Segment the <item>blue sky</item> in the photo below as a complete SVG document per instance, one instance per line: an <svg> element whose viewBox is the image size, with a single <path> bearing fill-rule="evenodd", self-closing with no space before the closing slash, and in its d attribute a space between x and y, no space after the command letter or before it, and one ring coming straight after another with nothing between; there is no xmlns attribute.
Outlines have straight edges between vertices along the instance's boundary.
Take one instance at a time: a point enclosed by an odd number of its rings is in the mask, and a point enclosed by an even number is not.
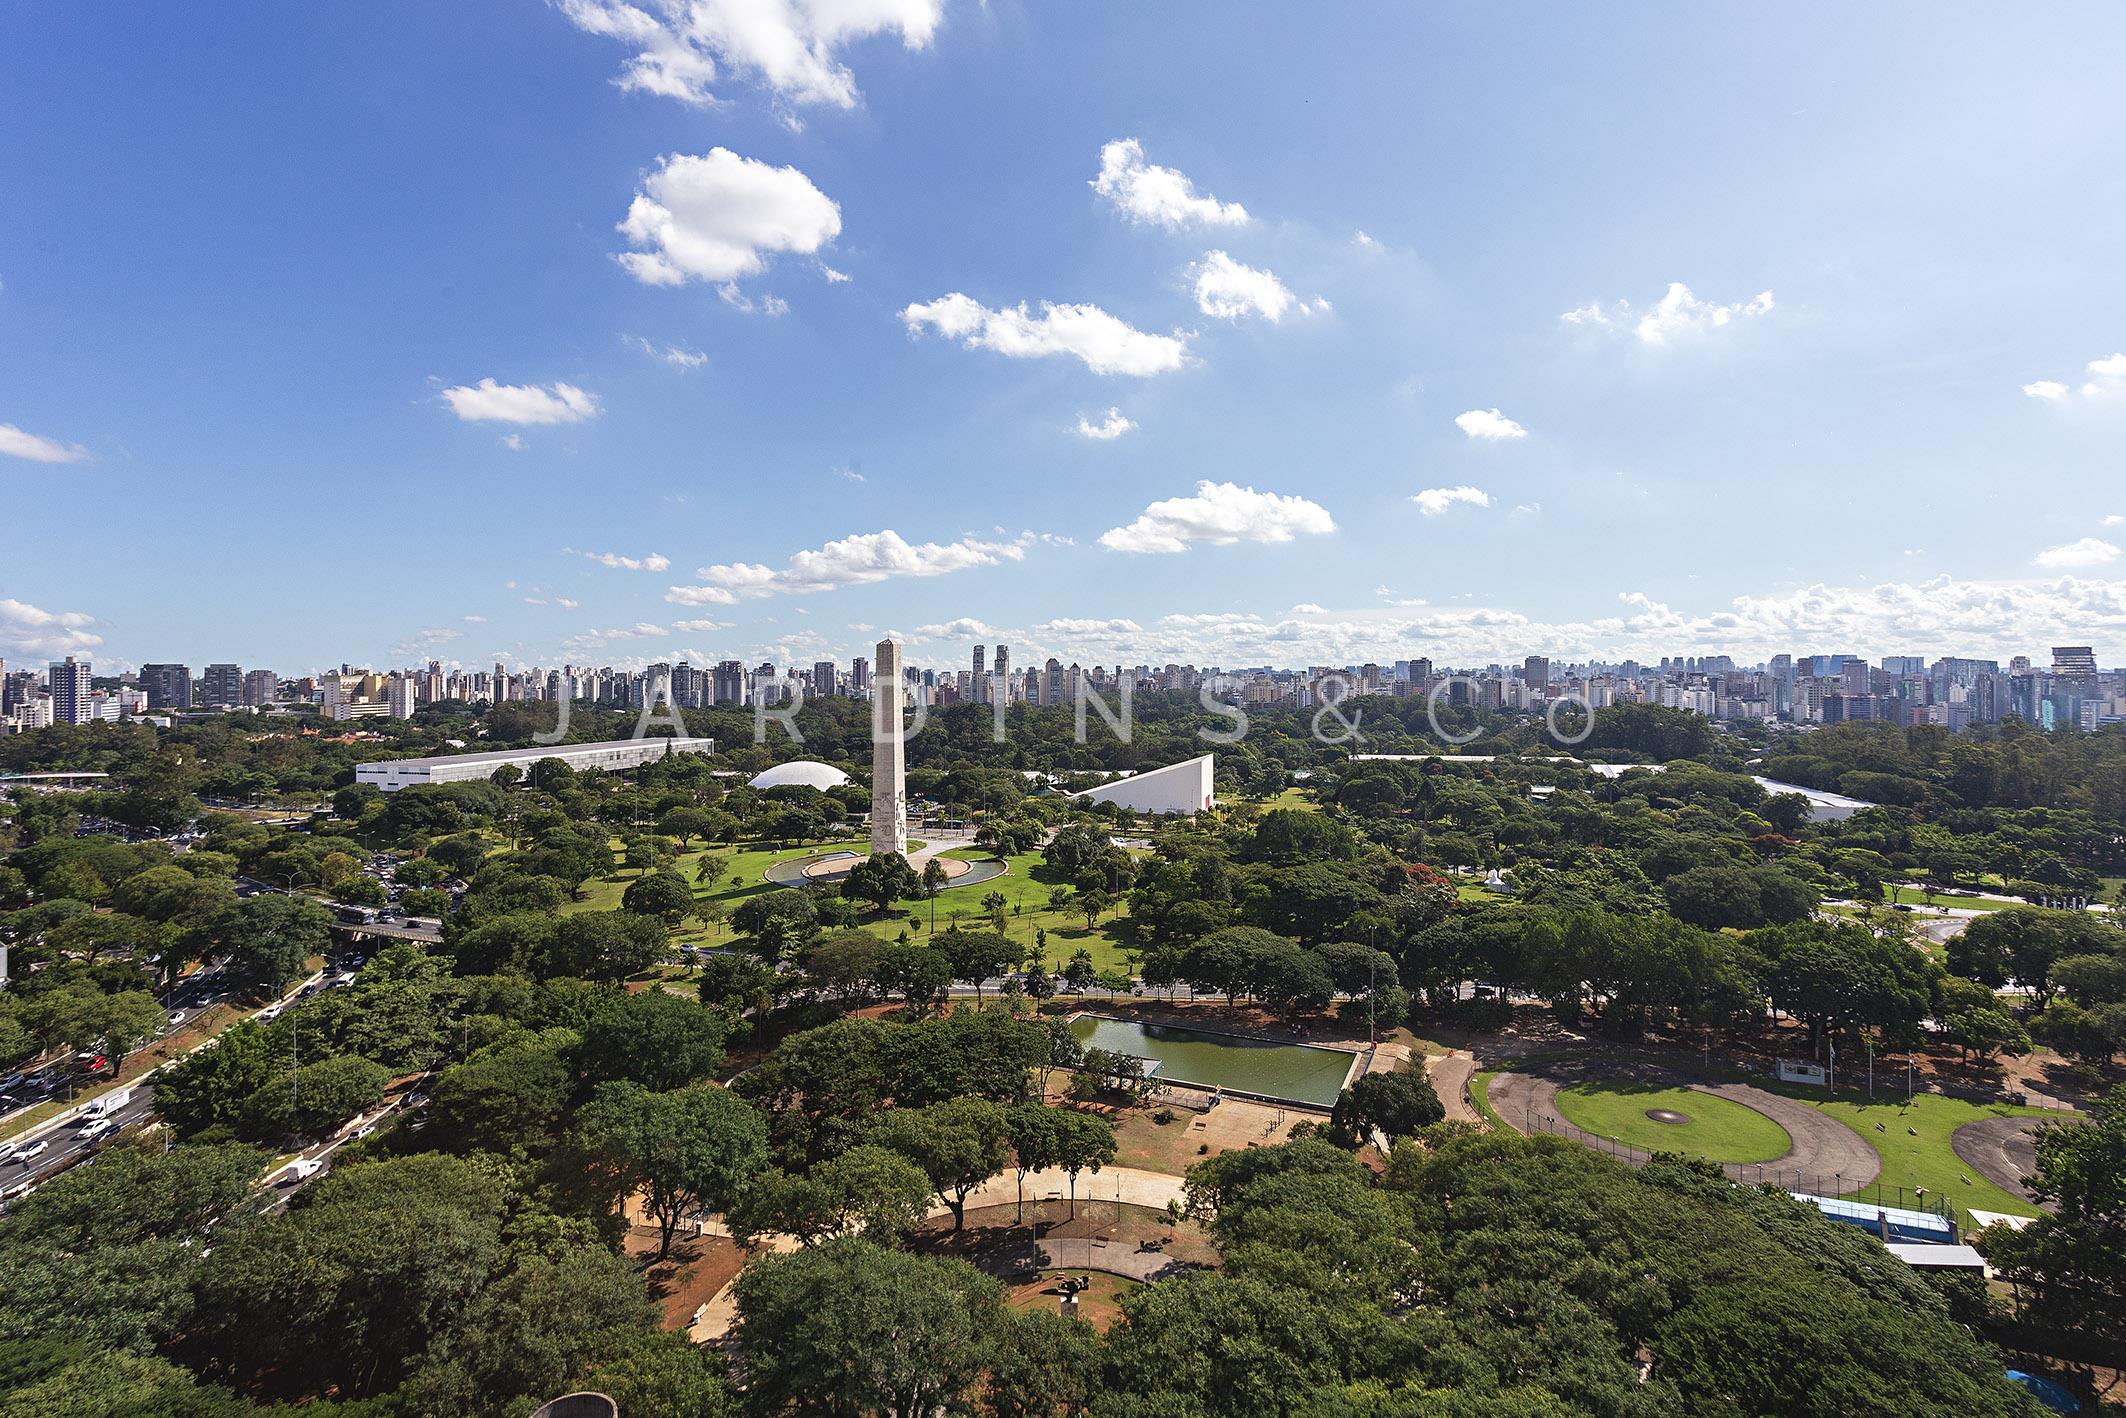
<svg viewBox="0 0 2126 1418"><path fill-rule="evenodd" d="M2126 660L2126 313L2116 75L2126 16L2105 7L1798 7L1746 21L1699 7L1366 7L825 0L573 2L197 10L139 6L15 7L0 33L0 653L16 664L73 649L107 663L231 659L293 671L353 662L840 658L892 629L918 662L959 663L974 635L1068 658L1242 664L1726 652L2013 653L2084 639Z"/></svg>

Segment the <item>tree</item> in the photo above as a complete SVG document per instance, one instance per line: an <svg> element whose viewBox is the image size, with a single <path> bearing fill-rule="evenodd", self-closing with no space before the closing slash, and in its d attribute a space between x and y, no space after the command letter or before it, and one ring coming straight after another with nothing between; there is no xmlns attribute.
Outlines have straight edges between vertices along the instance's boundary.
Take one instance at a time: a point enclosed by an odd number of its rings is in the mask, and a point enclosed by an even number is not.
<svg viewBox="0 0 2126 1418"><path fill-rule="evenodd" d="M698 1211L728 1211L749 1179L766 1163L766 1128L758 1113L723 1088L706 1085L657 1094L632 1083L604 1083L578 1118L586 1143L612 1170L621 1187L620 1201L639 1188L643 1207L659 1228L658 1260L668 1255L678 1222Z"/></svg>
<svg viewBox="0 0 2126 1418"><path fill-rule="evenodd" d="M810 895L805 891L769 891L748 897L732 911L731 924L740 934L753 937L754 948L764 961L772 965L811 940L819 928L819 914Z"/></svg>
<svg viewBox="0 0 2126 1418"><path fill-rule="evenodd" d="M698 994L702 1003L738 1013L763 1008L771 1001L779 978L774 970L756 959L724 952L707 953L699 958Z"/></svg>
<svg viewBox="0 0 2126 1418"><path fill-rule="evenodd" d="M323 908L302 898L277 894L265 894L235 903L214 925L213 934L228 955L228 977L239 988L267 996L281 993L302 974L310 957L327 952L332 918Z"/></svg>
<svg viewBox="0 0 2126 1418"><path fill-rule="evenodd" d="M1077 1176L1084 1170L1098 1171L1115 1157L1117 1144L1112 1124L1102 1117L1032 1102L1010 1108L1007 1124L1022 1192L1025 1176L1058 1167L1070 1176L1073 1200Z"/></svg>
<svg viewBox="0 0 2126 1418"><path fill-rule="evenodd" d="M748 1398L759 1413L802 1412L838 1418L920 1418L959 1406L983 1375L1003 1317L999 1285L963 1262L907 1255L858 1238L842 1238L787 1255L764 1258L742 1271L735 1288L739 1317L731 1335L748 1378Z"/></svg>
<svg viewBox="0 0 2126 1418"><path fill-rule="evenodd" d="M582 912L561 917L555 922L544 965L538 972L541 977L570 976L588 979L617 981L640 973L665 955L668 939L658 920L626 911Z"/></svg>
<svg viewBox="0 0 2126 1418"><path fill-rule="evenodd" d="M956 927L932 938L932 947L941 953L950 964L951 979L974 986L979 1004L984 981L1003 974L1017 958L1019 948L1004 935L991 930L964 930Z"/></svg>
<svg viewBox="0 0 2126 1418"><path fill-rule="evenodd" d="M938 950L914 944L886 944L878 950L872 978L883 993L901 995L911 1014L920 1014L947 995L953 976L952 968L946 956Z"/></svg>
<svg viewBox="0 0 2126 1418"><path fill-rule="evenodd" d="M378 1104L391 1075L388 1069L367 1059L344 1054L307 1064L265 1082L241 1105L239 1126L243 1136L267 1142L293 1137L313 1139L322 1137L350 1118Z"/></svg>
<svg viewBox="0 0 2126 1418"><path fill-rule="evenodd" d="M948 876L941 860L933 856L927 860L920 876L920 890L923 897L931 903L930 925L934 932L936 918L935 899L948 883Z"/></svg>
<svg viewBox="0 0 2126 1418"><path fill-rule="evenodd" d="M961 1098L919 1109L890 1109L866 1133L871 1140L909 1159L926 1174L934 1191L953 1213L955 1232L964 1229L966 1197L1011 1164L1009 1112L1003 1105L980 1098Z"/></svg>
<svg viewBox="0 0 2126 1418"><path fill-rule="evenodd" d="M1376 1127L1391 1139L1407 1137L1444 1118L1444 1107L1421 1068L1406 1071L1364 1074L1339 1096L1332 1115L1332 1123L1342 1131L1362 1135Z"/></svg>
<svg viewBox="0 0 2126 1418"><path fill-rule="evenodd" d="M2092 1107L2087 1122L2044 1122L2038 1127L2036 1173L2028 1182L2032 1196L2047 1211L2020 1232L1995 1226L1981 1233L1977 1243L1988 1259L2016 1286L2025 1320L2112 1339L2126 1332L2126 1085L2119 1085Z"/></svg>
<svg viewBox="0 0 2126 1418"><path fill-rule="evenodd" d="M647 873L630 883L623 892L622 906L625 911L654 918L670 929L695 910L694 892L678 872L665 868Z"/></svg>
<svg viewBox="0 0 2126 1418"><path fill-rule="evenodd" d="M842 893L845 897L870 903L877 912L886 912L896 900L917 894L922 883L904 856L894 851L869 855L851 867L842 884Z"/></svg>
<svg viewBox="0 0 2126 1418"><path fill-rule="evenodd" d="M1088 931L1094 928L1100 915L1111 907L1112 900L1106 891L1096 888L1076 892L1072 899L1075 909L1086 917Z"/></svg>
<svg viewBox="0 0 2126 1418"><path fill-rule="evenodd" d="M586 1024L579 1058L584 1074L593 1081L628 1081L655 1091L669 1091L713 1076L723 1065L730 1020L720 1012L659 988L636 993L622 992L606 1001Z"/></svg>
<svg viewBox="0 0 2126 1418"><path fill-rule="evenodd" d="M1074 992L1081 993L1093 984L1098 974L1089 951L1081 949L1072 954L1062 972L1062 978Z"/></svg>
<svg viewBox="0 0 2126 1418"><path fill-rule="evenodd" d="M127 990L108 994L90 987L56 990L46 997L48 1013L45 1028L48 1037L79 1050L94 1050L108 1058L114 1076L125 1057L138 1047L159 1035L167 1025L167 1016L155 999L143 990Z"/></svg>
<svg viewBox="0 0 2126 1418"><path fill-rule="evenodd" d="M714 826L713 816L704 808L682 805L667 810L658 820L658 829L661 834L676 839L683 850L694 838L705 837Z"/></svg>

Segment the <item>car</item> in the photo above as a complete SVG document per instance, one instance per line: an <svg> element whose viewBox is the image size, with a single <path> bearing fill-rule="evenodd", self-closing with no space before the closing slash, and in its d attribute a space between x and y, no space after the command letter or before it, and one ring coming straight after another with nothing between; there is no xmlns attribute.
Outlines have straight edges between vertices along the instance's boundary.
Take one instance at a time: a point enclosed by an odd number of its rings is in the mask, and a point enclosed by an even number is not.
<svg viewBox="0 0 2126 1418"><path fill-rule="evenodd" d="M106 1118L95 1122L81 1132L80 1139L82 1145L89 1146L101 1141L117 1133L122 1126L117 1120Z"/></svg>
<svg viewBox="0 0 2126 1418"><path fill-rule="evenodd" d="M371 1122L360 1127L353 1133L353 1137L358 1140L369 1137L377 1131L377 1123Z"/></svg>
<svg viewBox="0 0 2126 1418"><path fill-rule="evenodd" d="M309 1158L299 1158L288 1165L286 1184L293 1184L310 1179L324 1169L326 1164L321 1159Z"/></svg>
<svg viewBox="0 0 2126 1418"><path fill-rule="evenodd" d="M17 1164L26 1164L46 1151L50 1145L50 1139L42 1137L20 1146L14 1157Z"/></svg>
<svg viewBox="0 0 2126 1418"><path fill-rule="evenodd" d="M280 1003L276 1003L260 1011L256 1017L260 1020L269 1022L279 1017L283 1007Z"/></svg>
<svg viewBox="0 0 2126 1418"><path fill-rule="evenodd" d="M180 1025L191 1015L188 1009L179 1009L172 1012L169 1016L169 1023L173 1028Z"/></svg>

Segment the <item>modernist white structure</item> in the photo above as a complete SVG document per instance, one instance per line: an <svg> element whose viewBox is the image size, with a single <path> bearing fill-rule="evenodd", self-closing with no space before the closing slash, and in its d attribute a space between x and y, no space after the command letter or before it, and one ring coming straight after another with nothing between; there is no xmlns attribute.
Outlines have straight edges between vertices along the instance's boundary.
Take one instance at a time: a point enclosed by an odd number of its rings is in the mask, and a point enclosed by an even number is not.
<svg viewBox="0 0 2126 1418"><path fill-rule="evenodd" d="M381 761L357 765L355 782L373 784L386 793L416 785L489 780L502 766L513 765L528 775L533 765L544 759L558 759L579 772L588 770L619 771L639 766L674 753L712 753L715 740L705 737L674 738L658 737L579 744L564 744L451 755L418 759Z"/></svg>
<svg viewBox="0 0 2126 1418"><path fill-rule="evenodd" d="M1179 763L1137 773L1076 795L1076 800L1085 803L1112 802L1137 812L1191 814L1209 809L1214 802L1214 756L1208 754Z"/></svg>
<svg viewBox="0 0 2126 1418"><path fill-rule="evenodd" d="M824 791L847 785L850 781L848 774L830 765L812 760L796 760L774 766L749 779L748 786L758 790L794 786L810 787Z"/></svg>

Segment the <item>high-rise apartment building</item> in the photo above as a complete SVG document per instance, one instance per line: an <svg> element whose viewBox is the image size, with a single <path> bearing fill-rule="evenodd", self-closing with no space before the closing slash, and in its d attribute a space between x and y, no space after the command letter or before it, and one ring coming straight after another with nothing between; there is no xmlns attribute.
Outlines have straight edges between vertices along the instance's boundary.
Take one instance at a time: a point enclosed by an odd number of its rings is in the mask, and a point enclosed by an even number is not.
<svg viewBox="0 0 2126 1418"><path fill-rule="evenodd" d="M278 694L278 676L272 670L258 669L247 672L244 677L242 703L246 707L262 708L272 703Z"/></svg>
<svg viewBox="0 0 2126 1418"><path fill-rule="evenodd" d="M47 683L52 700L52 719L55 724L80 725L88 722L95 715L91 701L91 665L71 655L48 666Z"/></svg>

